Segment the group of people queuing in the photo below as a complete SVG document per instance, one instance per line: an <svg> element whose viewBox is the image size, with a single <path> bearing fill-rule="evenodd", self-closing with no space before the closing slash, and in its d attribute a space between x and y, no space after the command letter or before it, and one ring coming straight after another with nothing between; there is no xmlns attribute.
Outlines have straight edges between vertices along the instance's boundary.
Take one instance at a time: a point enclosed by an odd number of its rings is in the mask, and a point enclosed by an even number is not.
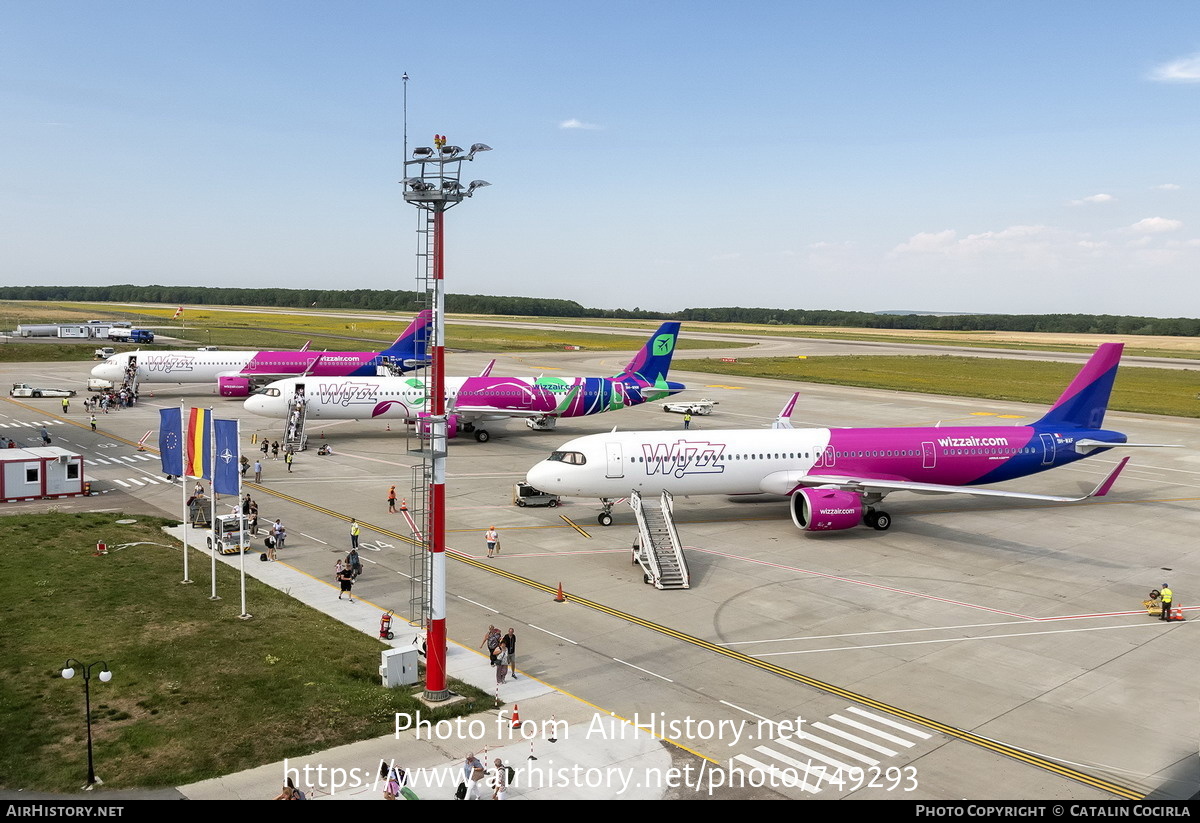
<svg viewBox="0 0 1200 823"><path fill-rule="evenodd" d="M84 399L82 405L85 413L93 414L98 411L107 414L110 409L120 409L132 407L136 404L138 397L137 392L125 387L118 389L114 388ZM69 413L69 402L67 398L63 398L63 413Z"/></svg>

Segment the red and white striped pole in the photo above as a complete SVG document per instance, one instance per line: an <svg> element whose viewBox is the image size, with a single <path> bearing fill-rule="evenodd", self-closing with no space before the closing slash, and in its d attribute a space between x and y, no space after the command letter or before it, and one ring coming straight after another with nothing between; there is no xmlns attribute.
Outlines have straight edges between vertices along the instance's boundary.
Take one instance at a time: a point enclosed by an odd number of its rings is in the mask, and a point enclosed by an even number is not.
<svg viewBox="0 0 1200 823"><path fill-rule="evenodd" d="M425 697L430 700L443 700L449 697L446 678L446 637L445 489L447 440L447 427L445 402L444 323L444 203L438 203L434 208L434 283L435 289L431 367L432 379L430 417L432 423L430 443L432 468L429 490L429 530L431 590L430 619L427 634L426 684Z"/></svg>

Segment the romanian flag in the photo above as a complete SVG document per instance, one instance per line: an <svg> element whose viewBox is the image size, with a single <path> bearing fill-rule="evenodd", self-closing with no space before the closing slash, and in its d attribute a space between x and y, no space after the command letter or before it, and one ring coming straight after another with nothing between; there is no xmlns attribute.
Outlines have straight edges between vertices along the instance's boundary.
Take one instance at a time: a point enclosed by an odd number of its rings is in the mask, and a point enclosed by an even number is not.
<svg viewBox="0 0 1200 823"><path fill-rule="evenodd" d="M211 410L193 408L185 424L184 438L186 449L185 470L186 476L208 479L210 474L212 442L211 427Z"/></svg>

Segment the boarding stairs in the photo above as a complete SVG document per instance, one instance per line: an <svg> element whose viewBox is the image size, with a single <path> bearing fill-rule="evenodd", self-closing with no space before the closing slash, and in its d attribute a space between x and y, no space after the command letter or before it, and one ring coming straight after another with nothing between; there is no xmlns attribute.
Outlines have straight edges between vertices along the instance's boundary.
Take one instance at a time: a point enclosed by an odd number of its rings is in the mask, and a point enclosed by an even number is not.
<svg viewBox="0 0 1200 823"><path fill-rule="evenodd" d="M289 413L284 426L284 444L285 450L289 447L295 452L306 450L308 437L305 431L307 404L302 396L293 396L289 401L288 405Z"/></svg>
<svg viewBox="0 0 1200 823"><path fill-rule="evenodd" d="M633 549L633 562L641 566L644 573L644 582L654 585L657 589L690 589L690 572L678 536L673 517L673 497L665 490L658 501L644 499L635 489L630 496L630 505L634 512L638 523L639 535Z"/></svg>

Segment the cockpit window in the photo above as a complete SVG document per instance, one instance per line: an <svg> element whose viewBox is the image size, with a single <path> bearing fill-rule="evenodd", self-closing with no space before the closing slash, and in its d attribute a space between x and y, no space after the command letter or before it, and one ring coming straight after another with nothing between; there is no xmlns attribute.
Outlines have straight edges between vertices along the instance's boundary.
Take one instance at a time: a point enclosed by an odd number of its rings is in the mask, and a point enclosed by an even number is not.
<svg viewBox="0 0 1200 823"><path fill-rule="evenodd" d="M550 461L562 462L574 465L582 465L586 464L586 459L583 453L578 452L554 451L548 459Z"/></svg>
<svg viewBox="0 0 1200 823"><path fill-rule="evenodd" d="M269 397L279 397L281 393L278 388L261 388L254 391L253 394L261 395Z"/></svg>

